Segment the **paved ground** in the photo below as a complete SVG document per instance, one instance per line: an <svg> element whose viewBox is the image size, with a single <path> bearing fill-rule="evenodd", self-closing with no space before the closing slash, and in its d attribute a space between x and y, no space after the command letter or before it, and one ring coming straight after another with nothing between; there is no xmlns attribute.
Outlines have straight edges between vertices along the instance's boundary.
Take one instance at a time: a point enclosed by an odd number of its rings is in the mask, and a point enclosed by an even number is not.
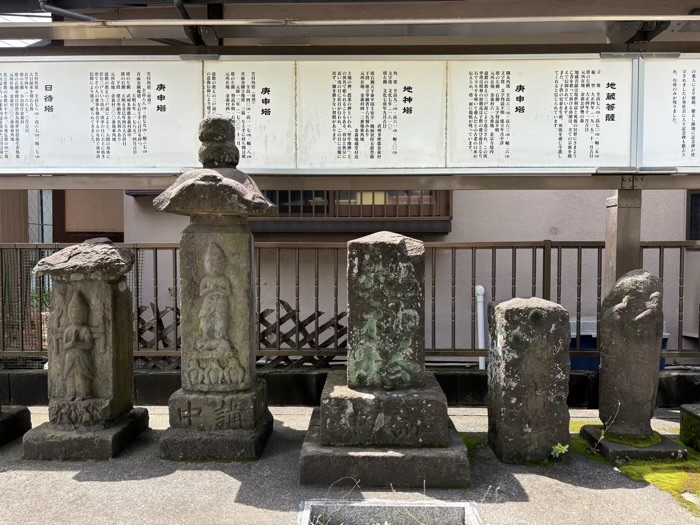
<svg viewBox="0 0 700 525"><path fill-rule="evenodd" d="M472 467L473 486L470 490L385 491L322 487L316 488L300 487L297 480L298 455L311 412L308 408L284 407L274 408L275 430L261 461L245 463L200 463L172 462L159 459L157 445L159 435L167 426L167 407L149 407L152 428L116 459L103 462L42 462L21 460L21 443L17 441L0 449L0 524L45 524L90 525L119 524L178 525L182 524L295 525L300 504L305 500L326 498L367 499L371 498L421 500L475 501L483 522L490 525L572 525L577 524L700 525L700 521L679 506L671 496L648 485L631 481L613 469L574 455L570 464L547 467L514 467L500 464L486 447L476 450ZM452 409L450 413L459 431L486 432L486 409ZM666 434L678 434L678 412L662 411L654 421L655 429ZM571 416L576 420L597 422L596 411L574 410ZM37 425L47 419L47 407L32 407L33 423Z"/></svg>

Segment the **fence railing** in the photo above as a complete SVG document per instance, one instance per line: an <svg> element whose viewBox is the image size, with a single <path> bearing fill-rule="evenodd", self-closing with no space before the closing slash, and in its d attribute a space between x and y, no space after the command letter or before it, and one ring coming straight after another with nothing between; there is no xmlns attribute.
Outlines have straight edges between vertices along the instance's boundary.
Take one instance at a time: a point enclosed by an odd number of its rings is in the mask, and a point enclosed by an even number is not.
<svg viewBox="0 0 700 525"><path fill-rule="evenodd" d="M483 285L486 301L537 296L560 303L571 313L572 357L594 358L598 355L595 343L603 294L604 242L556 242L547 240L539 242L488 243L426 242L425 302L425 330L426 356L433 362L462 364L488 354L478 337L476 288ZM266 368L326 367L346 354L347 318L346 243L272 243L256 243L257 268L256 281L259 321L259 366ZM39 259L65 246L54 244L0 244L0 365L7 367L41 367L46 357L46 331L52 284L50 278L34 276L30 271ZM135 299L135 320L134 351L137 368L178 368L180 355L179 302L179 260L177 244L140 244L120 244L135 253L137 262L127 278ZM679 242L648 242L641 245L644 267L660 276L664 282L665 358L700 358L696 345L689 345L683 332L698 332L698 314L688 319L688 303L696 310L700 294L700 241ZM690 277L693 293L687 293Z"/></svg>

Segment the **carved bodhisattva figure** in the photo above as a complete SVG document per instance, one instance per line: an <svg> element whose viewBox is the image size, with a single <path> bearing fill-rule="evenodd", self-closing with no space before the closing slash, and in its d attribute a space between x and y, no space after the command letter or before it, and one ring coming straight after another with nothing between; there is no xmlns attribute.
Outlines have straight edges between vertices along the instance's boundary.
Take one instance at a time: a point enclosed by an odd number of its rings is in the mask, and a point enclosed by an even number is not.
<svg viewBox="0 0 700 525"><path fill-rule="evenodd" d="M88 322L89 307L82 292L78 291L74 294L68 309L68 316L70 324L63 333L63 347L64 353L63 376L66 387L66 397L72 401L81 401L92 397L92 383L95 372L91 352L94 346L94 342Z"/></svg>
<svg viewBox="0 0 700 525"><path fill-rule="evenodd" d="M223 385L233 383L237 377L244 383L246 382L246 371L243 367L237 354L237 350L229 337L229 327L231 319L230 299L232 295L232 285L225 273L227 262L225 254L216 243L210 242L204 258L205 275L201 278L199 295L202 302L199 312L199 326L195 346L200 353L194 358L190 373L191 383L206 385Z"/></svg>
<svg viewBox="0 0 700 525"><path fill-rule="evenodd" d="M176 459L245 459L259 456L272 430L272 416L267 408L265 382L255 377L255 355L258 345L252 237L247 222L247 217L270 215L275 208L260 192L252 179L237 169L239 154L234 142L235 135L232 120L213 115L200 123L200 160L205 168L188 171L179 177L174 184L153 201L156 210L191 216L190 225L183 231L180 242L181 280L182 388L174 393L169 400L170 426L160 441L161 457Z"/></svg>

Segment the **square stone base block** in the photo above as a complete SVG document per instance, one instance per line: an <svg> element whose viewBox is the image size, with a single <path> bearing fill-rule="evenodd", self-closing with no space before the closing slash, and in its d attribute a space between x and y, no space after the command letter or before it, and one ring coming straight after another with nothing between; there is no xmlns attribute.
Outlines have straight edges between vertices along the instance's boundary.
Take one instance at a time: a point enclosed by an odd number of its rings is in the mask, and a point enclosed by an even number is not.
<svg viewBox="0 0 700 525"><path fill-rule="evenodd" d="M327 445L408 446L435 446L446 447L448 443L448 428L447 399L433 373L425 373L425 387L390 391L378 389L356 388L348 388L345 371L329 373L321 398L320 407L320 442Z"/></svg>
<svg viewBox="0 0 700 525"><path fill-rule="evenodd" d="M321 444L319 435L320 417L319 409L315 409L312 415L310 424L300 455L300 484L329 486L344 478L351 478L359 481L360 487L391 487L463 488L469 486L470 479L467 449L450 420L449 425L449 438L447 447L421 447L417 448L401 447L361 447L325 446ZM339 483L343 484L355 483L348 479Z"/></svg>
<svg viewBox="0 0 700 525"><path fill-rule="evenodd" d="M259 458L272 432L273 426L273 418L268 409L265 414L261 417L253 430L236 429L232 430L199 430L192 428L170 428L165 431L160 441L160 456L165 459L178 460L242 460Z"/></svg>
<svg viewBox="0 0 700 525"><path fill-rule="evenodd" d="M88 427L72 429L64 427L56 427L50 423L45 423L31 430L24 435L23 442L23 459L38 460L106 460L116 456L122 451L133 438L148 428L149 422L148 410L141 408L134 408L122 417L110 423L105 427Z"/></svg>
<svg viewBox="0 0 700 525"><path fill-rule="evenodd" d="M687 449L670 440L662 436L662 441L660 444L643 448L617 443L604 439L599 442L601 434L601 427L588 425L582 428L580 432L581 436L594 446L598 443L597 448L600 454L609 461L614 462L619 461L624 462L636 460L654 460L687 459L688 456Z"/></svg>
<svg viewBox="0 0 700 525"><path fill-rule="evenodd" d="M697 404L693 405L682 405L680 411L680 438L683 443L692 448L700 451L700 405Z"/></svg>
<svg viewBox="0 0 700 525"><path fill-rule="evenodd" d="M172 428L192 429L208 431L225 430L253 430L257 427L259 420L268 412L266 382L259 378L248 391L232 392L214 392L208 393L187 391L180 389L173 393L169 400L169 423Z"/></svg>
<svg viewBox="0 0 700 525"><path fill-rule="evenodd" d="M0 412L0 445L10 442L20 437L31 429L31 416L29 411L26 407L20 406L3 406Z"/></svg>

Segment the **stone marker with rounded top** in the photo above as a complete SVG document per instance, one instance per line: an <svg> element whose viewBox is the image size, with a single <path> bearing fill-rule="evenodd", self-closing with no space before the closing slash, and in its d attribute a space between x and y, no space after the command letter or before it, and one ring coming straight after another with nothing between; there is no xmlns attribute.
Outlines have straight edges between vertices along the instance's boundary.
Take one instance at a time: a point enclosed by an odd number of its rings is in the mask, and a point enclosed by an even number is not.
<svg viewBox="0 0 700 525"><path fill-rule="evenodd" d="M191 216L190 225L183 231L180 242L180 273L182 350L181 365L182 388L174 393L169 400L170 427L160 440L161 457L172 459L249 459L259 457L272 430L272 417L267 407L265 381L256 377L255 355L258 345L255 291L253 238L248 225L248 217L268 216L274 213L274 205L265 198L249 176L236 169L239 154L234 142L233 121L219 115L204 118L200 125L200 160L205 168L187 171L153 201L155 210Z"/></svg>
<svg viewBox="0 0 700 525"><path fill-rule="evenodd" d="M601 357L599 387L599 414L604 430L602 434L600 426L584 426L580 434L596 446L608 460L683 458L687 456L687 450L659 435L657 439L661 443L640 448L623 442L651 439L655 436L650 423L656 409L663 330L663 284L659 278L645 270L630 271L617 281L602 303L598 342ZM615 442L605 439L605 435L615 438Z"/></svg>
<svg viewBox="0 0 700 525"><path fill-rule="evenodd" d="M18 405L6 405L5 407L0 406L0 446L10 442L22 436L31 429L31 416L30 412L26 407Z"/></svg>
<svg viewBox="0 0 700 525"><path fill-rule="evenodd" d="M424 247L423 242L390 232L380 232L348 242L348 373L329 372L321 398L320 408L314 411L300 457L300 483L330 485L341 478L359 479L361 486L461 487L469 484L469 468L466 448L447 415L447 400L433 374L425 372L424 353Z"/></svg>
<svg viewBox="0 0 700 525"><path fill-rule="evenodd" d="M488 410L488 443L501 462L517 464L547 461L557 443L566 447L570 442L567 400L570 368L569 353L570 333L568 312L560 305L540 298L516 298L489 306L490 345L489 354L487 406Z"/></svg>
<svg viewBox="0 0 700 525"><path fill-rule="evenodd" d="M53 278L52 300L48 331L49 369L49 421L25 434L23 441L24 459L108 459L118 454L131 439L148 427L148 411L132 407L133 373L132 336L133 332L132 295L127 285L125 276L132 268L134 257L131 252L115 247L108 239L98 238L65 248L39 261L34 270L39 275L47 275Z"/></svg>

